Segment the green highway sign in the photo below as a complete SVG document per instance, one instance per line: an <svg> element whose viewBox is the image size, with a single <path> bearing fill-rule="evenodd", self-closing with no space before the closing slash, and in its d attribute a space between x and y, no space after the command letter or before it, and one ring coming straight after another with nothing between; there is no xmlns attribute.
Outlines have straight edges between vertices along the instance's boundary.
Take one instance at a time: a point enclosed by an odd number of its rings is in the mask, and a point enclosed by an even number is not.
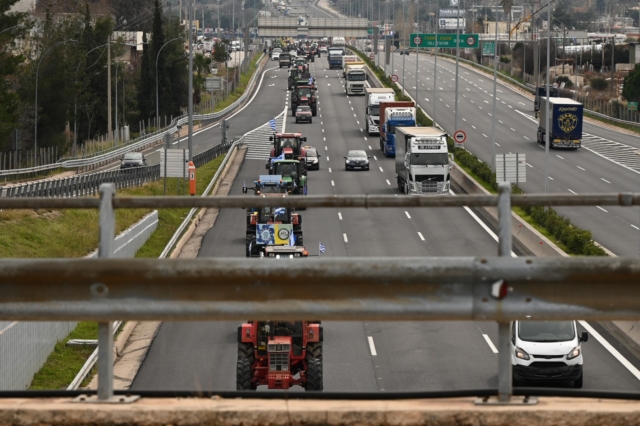
<svg viewBox="0 0 640 426"><path fill-rule="evenodd" d="M493 41L483 41L482 46L482 55L485 56L495 56L495 42Z"/></svg>
<svg viewBox="0 0 640 426"><path fill-rule="evenodd" d="M372 36L374 29L373 27L369 27L368 29L367 27L367 32L370 36L371 34Z"/></svg>
<svg viewBox="0 0 640 426"><path fill-rule="evenodd" d="M436 34L414 34L416 33L410 35L410 47L414 47L429 48L436 47ZM437 48L456 48L456 34L437 34ZM478 34L460 34L459 48L478 48L479 44L478 39Z"/></svg>
<svg viewBox="0 0 640 426"><path fill-rule="evenodd" d="M628 110L631 111L637 111L638 109L638 102L628 102Z"/></svg>

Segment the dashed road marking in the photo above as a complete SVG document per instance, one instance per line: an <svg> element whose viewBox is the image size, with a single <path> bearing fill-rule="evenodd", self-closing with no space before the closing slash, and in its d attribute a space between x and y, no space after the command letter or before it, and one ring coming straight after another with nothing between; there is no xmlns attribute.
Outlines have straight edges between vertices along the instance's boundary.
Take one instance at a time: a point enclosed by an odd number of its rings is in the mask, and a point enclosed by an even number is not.
<svg viewBox="0 0 640 426"><path fill-rule="evenodd" d="M387 179L386 182L388 185L391 185L390 181Z"/></svg>
<svg viewBox="0 0 640 426"><path fill-rule="evenodd" d="M334 186L335 186L335 184L333 180L331 180L331 185Z"/></svg>
<svg viewBox="0 0 640 426"><path fill-rule="evenodd" d="M425 239L421 232L417 232L418 235L422 241L425 241Z"/></svg>
<svg viewBox="0 0 640 426"><path fill-rule="evenodd" d="M573 194L577 195L577 193L570 189L567 190Z"/></svg>
<svg viewBox="0 0 640 426"><path fill-rule="evenodd" d="M411 218L410 214L406 211L405 210L405 214L409 220L410 218L411 220Z"/></svg>
<svg viewBox="0 0 640 426"><path fill-rule="evenodd" d="M340 220L342 220L342 216L340 212L338 212L339 221Z"/></svg>
<svg viewBox="0 0 640 426"><path fill-rule="evenodd" d="M609 184L611 184L611 182L603 178L600 178L601 180Z"/></svg>
<svg viewBox="0 0 640 426"><path fill-rule="evenodd" d="M490 338L487 334L483 334L483 336L485 340L494 354L498 354L498 350L497 349L493 343Z"/></svg>
<svg viewBox="0 0 640 426"><path fill-rule="evenodd" d="M596 206L596 207L606 213L608 213L608 211L599 206Z"/></svg>
<svg viewBox="0 0 640 426"><path fill-rule="evenodd" d="M374 337L368 336L368 342L370 350L372 356L377 356L377 354L373 338ZM346 239L346 236L345 237Z"/></svg>
<svg viewBox="0 0 640 426"><path fill-rule="evenodd" d="M575 166L581 170L585 171L587 170L579 166Z"/></svg>
<svg viewBox="0 0 640 426"><path fill-rule="evenodd" d="M383 171L382 167L379 167L380 171L383 172Z"/></svg>
<svg viewBox="0 0 640 426"><path fill-rule="evenodd" d="M348 242L347 234L345 233L343 233L343 238L345 243L349 243Z"/></svg>

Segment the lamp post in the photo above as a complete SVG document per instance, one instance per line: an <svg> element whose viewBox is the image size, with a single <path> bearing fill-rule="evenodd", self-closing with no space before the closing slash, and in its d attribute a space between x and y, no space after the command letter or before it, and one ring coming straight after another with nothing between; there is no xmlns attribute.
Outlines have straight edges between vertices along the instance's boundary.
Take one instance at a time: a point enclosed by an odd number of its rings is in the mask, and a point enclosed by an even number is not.
<svg viewBox="0 0 640 426"><path fill-rule="evenodd" d="M51 50L59 45L69 42L77 42L73 39L69 39L57 43L50 47L41 57L38 63L36 73L35 101L35 110L34 133L34 166L37 166L37 133L38 111L38 85L39 67L41 63L44 58Z"/></svg>
<svg viewBox="0 0 640 426"><path fill-rule="evenodd" d="M156 95L156 123L159 123L159 105L158 84L158 62L159 56L163 48L167 45L173 41L181 39L179 38L181 37L177 37L166 42L159 50L156 59L155 63L155 67L156 73L155 71Z"/></svg>

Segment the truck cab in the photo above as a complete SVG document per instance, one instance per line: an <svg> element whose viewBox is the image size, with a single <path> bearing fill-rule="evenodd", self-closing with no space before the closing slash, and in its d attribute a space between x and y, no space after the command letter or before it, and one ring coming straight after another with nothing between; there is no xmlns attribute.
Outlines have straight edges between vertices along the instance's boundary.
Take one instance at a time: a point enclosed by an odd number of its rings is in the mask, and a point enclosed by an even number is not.
<svg viewBox="0 0 640 426"><path fill-rule="evenodd" d="M365 88L365 110L366 130L369 135L379 134L380 114L380 103L387 102L391 102L395 101L395 92L389 88Z"/></svg>
<svg viewBox="0 0 640 426"><path fill-rule="evenodd" d="M413 102L389 102L380 104L380 147L385 157L396 157L395 132L396 128L401 126L412 127L416 125L416 110Z"/></svg>
<svg viewBox="0 0 640 426"><path fill-rule="evenodd" d="M534 103L534 111L537 112L540 110L540 99L546 97L547 95L545 88L545 86L541 86L536 88ZM549 92L549 96L552 97L559 97L559 92L558 88L552 87L551 87Z"/></svg>
<svg viewBox="0 0 640 426"><path fill-rule="evenodd" d="M397 184L400 191L406 194L440 194L445 195L449 194L450 184L450 170L453 164L453 154L448 154L447 134L433 127L397 127L395 131Z"/></svg>
<svg viewBox="0 0 640 426"><path fill-rule="evenodd" d="M537 135L537 142L541 144L545 144L545 135L549 132L549 144L550 148L562 148L577 149L581 147L583 120L583 104L568 98L549 98L548 106L546 97L540 98L539 124ZM549 127L547 130L547 116Z"/></svg>
<svg viewBox="0 0 640 426"><path fill-rule="evenodd" d="M345 91L347 95L365 95L365 84L367 76L364 67L364 63L347 63L345 73Z"/></svg>

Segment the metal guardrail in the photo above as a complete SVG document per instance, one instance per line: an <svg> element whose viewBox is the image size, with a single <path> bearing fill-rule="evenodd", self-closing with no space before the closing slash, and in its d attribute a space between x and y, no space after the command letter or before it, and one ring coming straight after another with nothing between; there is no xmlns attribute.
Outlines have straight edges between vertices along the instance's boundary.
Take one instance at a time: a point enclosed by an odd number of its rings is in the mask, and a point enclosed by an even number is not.
<svg viewBox="0 0 640 426"><path fill-rule="evenodd" d="M162 139L166 133L172 135L178 131L177 126L181 126L188 122L188 116L183 116L173 119L169 126L152 134L143 136L135 140L127 145L105 153L88 157L83 157L68 159L63 159L56 163L29 168L6 170L0 170L0 176L10 176L33 173L49 170L53 170L61 168L78 168L91 166L112 161L128 152L136 151L145 147L150 144ZM233 103L221 111L208 114L198 115L193 115L193 121L201 121L221 118L226 115L245 102L251 91L247 90ZM249 82L248 88L253 87L260 73L255 72ZM262 60L264 53L261 53L258 62Z"/></svg>
<svg viewBox="0 0 640 426"><path fill-rule="evenodd" d="M512 395L511 334L511 321L531 316L537 319L640 320L640 259L604 257L574 258L512 258L511 206L580 205L640 206L640 193L573 195L512 195L510 185L502 183L498 195L439 197L417 195L401 197L376 195L287 197L283 198L241 197L116 197L113 183L100 186L100 198L80 198L0 199L0 208L99 208L100 234L99 259L0 259L0 318L18 320L99 320L98 400L106 401L113 399L112 320L235 320L251 318L350 320L486 320L498 322L498 391L500 401L508 401ZM341 207L346 208L498 206L498 257L412 258L331 258L292 261L231 259L114 259L115 208L158 207L247 207Z"/></svg>
<svg viewBox="0 0 640 426"><path fill-rule="evenodd" d="M0 188L0 197L82 197L96 194L101 184L111 182L119 189L139 186L146 182L154 181L160 178L160 164L156 165L105 171L82 175L77 175L63 178L39 181Z"/></svg>

